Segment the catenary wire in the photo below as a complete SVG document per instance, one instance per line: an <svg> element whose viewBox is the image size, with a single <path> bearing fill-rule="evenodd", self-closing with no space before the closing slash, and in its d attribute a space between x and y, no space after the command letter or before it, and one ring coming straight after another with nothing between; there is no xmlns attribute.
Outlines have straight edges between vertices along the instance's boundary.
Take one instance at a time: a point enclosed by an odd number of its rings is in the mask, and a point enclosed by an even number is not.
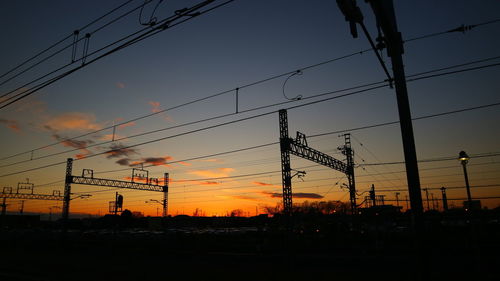
<svg viewBox="0 0 500 281"><path fill-rule="evenodd" d="M299 69L301 71L305 70L309 68L315 67L335 61L343 58L341 57L326 61L313 65ZM298 70L296 70L279 75L257 83L262 83L266 81L287 75L289 75L292 73L296 72ZM488 21L476 24L474 25L477 26L484 25L494 23L498 21L499 20L491 20L493 21ZM371 50L372 49L367 49L359 52L353 53L347 55L343 57L348 57L352 56L356 54L361 54L367 51ZM406 42L413 41L420 39L426 38L428 37L422 36L418 37L406 40ZM29 153L35 150L30 150L30 151L10 156L8 158L16 156L22 154ZM150 114L138 119L133 119L137 120L151 116L153 114ZM134 120L130 120L116 125L119 125L131 122ZM256 84L252 83L242 87L246 87L251 86ZM228 90L230 91L225 91L225 93L234 91L232 90ZM87 134L80 136L74 138L76 138L84 136L89 134ZM155 114L158 114L165 111L160 111L162 112L158 112ZM1 160L7 159L5 157L0 159ZM102 130L111 128L113 127L109 127ZM34 149L36 150L43 149L41 148L37 148L39 149ZM449 32L449 30L445 32L445 33ZM434 33L432 34L436 34L438 33ZM53 145L48 145L51 146Z"/></svg>

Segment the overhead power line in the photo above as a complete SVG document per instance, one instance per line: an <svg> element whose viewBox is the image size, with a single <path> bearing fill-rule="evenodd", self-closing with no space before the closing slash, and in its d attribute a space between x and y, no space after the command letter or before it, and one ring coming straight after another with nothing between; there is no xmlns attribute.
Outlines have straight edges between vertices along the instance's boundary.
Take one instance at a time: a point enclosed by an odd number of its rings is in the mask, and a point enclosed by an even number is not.
<svg viewBox="0 0 500 281"><path fill-rule="evenodd" d="M305 67L297 70L291 71L272 77L259 81L238 87L235 89L239 89L252 86L258 84L263 83L270 80L279 78L284 76L289 75L298 71L303 71L307 69L316 67L342 59L366 52L372 49L368 49L357 52L329 60ZM182 105L178 106L140 117L120 123L115 125L116 126L122 125L131 122L135 121L155 115L169 110L211 98L234 91L234 88L217 94L200 99L189 102ZM20 153L6 157L0 159L3 160L23 154L27 153L55 145L61 142L56 142L58 143L48 145L31 150L27 152ZM109 129L115 126L110 126L99 130L71 138L74 139L92 134L104 130ZM485 25L497 22L499 20L494 20L476 24L473 26L478 26ZM407 42L425 38L428 38L424 36L420 36L412 39L407 40ZM226 4L233 1L228 1L208 10L207 11L217 8ZM44 87L43 85L39 85L43 87L36 87L35 90L36 91ZM145 2L142 6L148 3ZM450 32L446 31L443 33ZM124 39L118 40L120 41Z"/></svg>
<svg viewBox="0 0 500 281"><path fill-rule="evenodd" d="M131 39L119 46L75 68L53 78L34 87L35 89L16 94L3 101L3 105L0 106L0 109L4 108L9 105L22 99L47 86L96 61L113 53L152 36L183 23L192 19L221 7L236 0L229 0L210 8L200 11L204 6L211 4L215 0L207 0L189 8L185 8L177 11L171 16L161 21L154 27L148 27L125 37L110 44L106 48L128 39L138 33L145 31L145 32ZM84 57L80 58L79 61L85 60L89 56L97 52L94 52Z"/></svg>
<svg viewBox="0 0 500 281"><path fill-rule="evenodd" d="M126 149L131 148L164 140L199 132L244 121L269 115L277 112L276 110L272 111L226 122L185 132L170 136L160 138L136 144L124 147L119 149ZM344 97L356 94L367 92L376 89L387 87L387 85L382 85L380 86L376 86L339 95L323 99L301 104L289 107L288 109L293 109L314 104ZM63 164L66 162L59 162L57 163L51 164L36 168L0 175L0 177L4 177L50 167ZM380 124L372 125L349 129L348 131L352 131L362 129L384 126L399 123L396 121L392 122L388 122ZM470 109L463 109L456 111L459 112L465 112L464 111L500 105L500 103L493 103L495 104L484 105ZM84 158L74 160L76 161L81 160L112 152L117 150L112 150L85 156ZM338 131L320 134L313 136L319 136L347 131L346 129L341 131ZM427 118L456 113L456 112L451 112L449 113L443 113L435 114ZM432 77L425 77L420 79L414 80L415 81L430 78ZM455 71L447 73L447 75L456 73ZM419 117L414 120L424 119L424 117ZM472 68L472 70L476 70L478 68Z"/></svg>
<svg viewBox="0 0 500 281"><path fill-rule="evenodd" d="M276 110L243 118L222 123L185 132L140 143L120 148L119 150L131 148L173 138L190 134L203 131L244 121L269 115L277 112ZM293 109L328 101L344 97L367 92L380 88L387 87L387 85L380 85L331 97L313 101L289 107L287 109ZM2 175L0 177L4 177L18 174L54 166L63 164L66 162L60 162L56 163L50 164L44 166ZM361 129L372 128L399 123L396 121L373 125L372 125L349 129L348 131L352 131ZM75 161L81 160L109 153L117 150L115 149L86 156ZM459 112L500 105L500 103L496 103L492 104L484 105L470 109L463 109L456 111ZM415 81L431 78L436 76L433 75L422 77L412 80ZM443 113L435 114L427 118L451 114L457 112L452 112L448 113ZM320 134L313 136L320 136L334 133L345 132L346 130ZM451 71L442 75L448 75L458 73L455 71ZM475 70L485 68L484 66L480 68L476 67L470 68L470 70ZM485 66L487 67L496 66L500 64L493 64ZM414 120L424 119L424 117L418 117ZM329 93L324 93L316 96L322 96ZM459 72L464 72L468 70L463 70ZM282 104L286 103L294 101L288 101ZM268 105L263 107L269 107Z"/></svg>
<svg viewBox="0 0 500 281"><path fill-rule="evenodd" d="M54 43L48 47L37 53L33 56L29 58L24 61L1 75L0 74L0 79L20 68L45 53L59 45L63 42L75 35L72 31L71 33ZM118 10L132 2L134 0L129 0L114 8L103 15L95 19L83 26L76 30L82 31L87 28L108 16ZM7 81L3 81L0 85L2 85ZM72 43L69 47L71 47Z"/></svg>
<svg viewBox="0 0 500 281"><path fill-rule="evenodd" d="M457 27L438 32L428 34L420 36L410 38L403 41L405 43L406 43L418 40L425 39L429 38L457 32L465 33L477 27L481 26L488 25L500 22L500 19L494 19L470 25L465 25L463 24Z"/></svg>
<svg viewBox="0 0 500 281"><path fill-rule="evenodd" d="M121 19L131 14L145 5L152 0L147 0L146 2L124 13L91 31L87 32L85 36L80 37L79 39L75 37L74 41L53 52L20 72L12 76L0 83L0 86L38 66L61 53L70 48L73 48L72 60L68 63L61 66L27 83L1 95L0 98L3 98L20 90L22 91L4 99L0 103L4 103L31 90L31 89L22 90L26 87L45 78L81 61L83 65L87 57L98 53L124 40L129 37L144 31L151 27L141 29L123 38L94 51L91 53L84 53L81 58L76 59L76 53L75 53L77 45L82 41L87 44L91 36L116 22ZM83 29L75 30L75 34L78 34Z"/></svg>
<svg viewBox="0 0 500 281"><path fill-rule="evenodd" d="M165 128L150 131L114 140L115 142L125 138L129 139L150 134L204 122L218 119L234 115L253 111L294 102L295 100L288 101L262 106L233 113L220 115L218 116L199 120L182 124ZM119 124L81 135L73 138L69 138L34 149L1 158L0 161L24 154L29 153L33 154L35 151L53 146L65 141L73 140L96 133L101 131L132 122L137 121L138 119L134 119ZM418 77L419 76L440 71L484 62L499 59L500 56L496 56L483 59L437 69L431 70L410 75L407 77L417 77L414 81L430 77ZM309 99L355 89L363 88L368 86L385 84L385 80L379 82L369 83L324 93L309 96L303 99ZM54 153L38 157L32 157L28 160L25 160L0 166L1 167L6 167L35 160L41 159L66 153L80 150L78 148L60 152ZM86 147L87 148L114 142L112 140L104 142L93 144ZM266 79L242 86L240 88L250 85L254 85L263 81L267 81L275 78L271 77L271 78ZM160 111L164 112L187 104L185 104ZM399 121L395 121L386 124L386 125L397 124ZM468 69L463 69L465 71L475 70L479 68L470 68ZM139 118L139 119L147 117L158 113L153 113L148 115ZM310 68L319 64L315 64L302 69ZM456 73L455 71L443 74L446 75Z"/></svg>
<svg viewBox="0 0 500 281"><path fill-rule="evenodd" d="M211 129L248 120L276 113L278 111L272 111L265 113L256 115L210 126L197 129L177 134L148 141L120 148L121 149L128 149L143 145L177 137ZM395 124L399 123L396 121L394 122L389 122L367 126L324 133L308 136L310 138L334 134L342 132L358 130L362 128L371 128ZM59 162L21 171L0 175L0 178L3 177L14 175L64 164L67 162L63 161L64 162ZM212 157L215 155L220 155L254 149L254 148L268 146L276 143L270 143L247 148L239 149L235 151L224 152L213 154L206 156L196 157L190 159L198 159ZM466 108L445 113L434 114L427 116L418 117L413 119L418 120L462 112L466 111ZM428 162L447 161L453 158L448 156L447 158L437 159L428 159L420 160L417 162ZM84 158L74 160L77 161L109 153L117 150L111 150L102 152L84 157ZM500 153L495 153L488 155L475 155L472 157L484 157L500 155ZM288 108L291 109L312 104L313 103L317 103L318 101L312 102ZM405 163L401 161L400 162L380 163L375 163L381 165ZM468 109L471 110L488 107L486 105L484 106L475 107ZM335 97L322 100L320 101L326 101L334 98L338 98L343 96L335 96ZM121 171L129 169L118 169L120 170L106 171L109 172ZM179 160L178 162L184 162L190 160ZM493 105L500 105L500 103L497 103ZM362 164L368 166L372 164ZM149 165L149 167L154 165Z"/></svg>

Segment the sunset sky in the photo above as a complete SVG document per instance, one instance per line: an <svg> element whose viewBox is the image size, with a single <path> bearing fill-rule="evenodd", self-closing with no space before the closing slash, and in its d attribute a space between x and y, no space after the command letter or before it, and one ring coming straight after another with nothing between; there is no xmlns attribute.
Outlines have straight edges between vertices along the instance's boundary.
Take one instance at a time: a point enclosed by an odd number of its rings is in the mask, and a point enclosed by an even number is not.
<svg viewBox="0 0 500 281"><path fill-rule="evenodd" d="M354 54L371 47L359 28L359 38L353 39L335 1L236 0L111 54L0 110L0 187L17 187L18 182L33 182L35 194L52 194L53 189L63 191L66 158L74 157L73 175L81 175L82 169L93 169L96 178L129 180L132 169L142 162L152 177L161 178L166 171L170 174L169 215L191 214L200 208L205 215L225 215L237 208L252 216L280 202L281 184L278 109L288 108L289 130L292 137L297 130L308 135L308 145L343 160L336 147L343 145L342 131L351 133L355 153L357 190L362 194L373 184L380 190L407 190L404 165L396 163L404 160L399 124L356 130L352 129L399 120L394 89L383 87L336 99L326 99L353 91L330 93L387 79L373 51ZM490 105L486 107L413 121L422 188L448 187L448 198L466 198L462 168L456 158L462 149L471 156L468 168L473 197L500 197L500 94L500 66L495 66L407 82L413 118ZM0 2L0 19L2 30L0 75L6 73L27 59L66 37L65 41L36 59L0 78L1 107L9 96L28 90L36 84L26 84L72 61L73 32L122 4L127 4L103 19L80 31L80 38L119 16L143 4L143 0L98 1L11 0ZM482 62L430 73L434 74L500 63L500 2L495 0L473 1L460 0L434 1L395 1L396 16L405 44L404 62L406 74L411 75L476 61ZM342 184L348 182L341 173L292 156L292 169L308 172L303 179L293 178L294 202L335 200L348 201L349 194ZM71 213L106 214L116 191L124 195L124 208L154 216L161 205L144 203L150 199L162 199L162 193L80 185L72 185L73 197L87 192L92 197L71 201ZM162 1L152 16L157 0L145 5L140 19L139 9L92 34L89 40L88 54L145 27L151 16L160 20L199 1ZM61 206L61 201L25 201L24 212L47 213L52 206ZM375 40L377 31L372 11L366 1L358 1L371 35ZM446 31L460 26L481 24L464 33L454 32L416 40L409 39ZM70 47L11 80L15 74L66 46ZM8 211L18 212L21 200L7 199ZM500 199L484 199L481 204L490 208L499 207ZM84 51L83 39L76 47L75 59L80 59ZM111 153L105 151L145 143L149 143ZM389 200L395 199L395 191L381 193ZM429 190L435 199L441 199L440 190ZM232 153L213 155L255 146L261 147ZM382 56L390 70L390 59L384 49ZM300 101L288 101L283 94L289 97L303 96ZM68 70L81 65L80 60L63 69ZM302 70L302 75L294 75L284 82L295 70ZM216 126L248 117L255 118ZM452 205L461 207L462 201L453 201ZM351 54L355 55L334 61L330 60ZM208 121L185 124L218 116ZM235 93L239 86L237 109ZM403 201L407 192L400 191ZM278 76L265 82L250 84ZM201 99L228 91L218 96Z"/></svg>

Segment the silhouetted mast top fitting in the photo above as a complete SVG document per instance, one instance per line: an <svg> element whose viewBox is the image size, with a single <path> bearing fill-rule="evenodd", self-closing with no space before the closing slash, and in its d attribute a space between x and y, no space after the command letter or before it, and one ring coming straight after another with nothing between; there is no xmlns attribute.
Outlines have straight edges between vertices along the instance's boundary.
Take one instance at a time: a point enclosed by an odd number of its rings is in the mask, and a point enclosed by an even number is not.
<svg viewBox="0 0 500 281"><path fill-rule="evenodd" d="M350 140L350 134L344 134L345 141L345 145L339 148L346 157L346 162L338 160L333 157L312 148L308 146L305 134L298 132L295 140L288 136L288 126L287 111L283 109L279 111L280 131L280 144L281 156L282 176L284 213L290 215L292 211L292 185L291 181L292 177L291 172L290 157L290 153L299 157L315 162L346 174L349 184L350 201L352 214L356 214L356 196L354 174L354 168L353 153Z"/></svg>

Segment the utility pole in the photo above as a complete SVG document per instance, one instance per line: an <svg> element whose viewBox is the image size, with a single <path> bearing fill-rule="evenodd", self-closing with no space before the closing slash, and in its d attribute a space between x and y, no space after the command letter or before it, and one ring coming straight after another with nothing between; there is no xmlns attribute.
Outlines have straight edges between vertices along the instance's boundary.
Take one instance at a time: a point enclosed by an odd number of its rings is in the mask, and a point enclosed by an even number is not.
<svg viewBox="0 0 500 281"><path fill-rule="evenodd" d="M376 206L376 202L375 189L374 184L371 185L371 190L369 191L369 195L372 202L372 206L374 207Z"/></svg>
<svg viewBox="0 0 500 281"><path fill-rule="evenodd" d="M411 116L410 106L408 96L402 55L404 51L402 37L398 29L392 0L368 0L373 10L382 30L387 47L388 56L391 57L393 72L399 115L403 144L408 185L412 213L414 217L417 229L420 229L422 223L421 219L423 211L421 192L417 159Z"/></svg>
<svg viewBox="0 0 500 281"><path fill-rule="evenodd" d="M24 204L25 200L23 200L21 201L20 214L23 215L24 211Z"/></svg>
<svg viewBox="0 0 500 281"><path fill-rule="evenodd" d="M446 189L445 187L441 187L442 197L443 211L448 211L448 205L447 200Z"/></svg>
<svg viewBox="0 0 500 281"><path fill-rule="evenodd" d="M6 213L6 206L7 208L6 199L8 198L4 197L3 200L2 206L2 210L1 213L2 217L4 217Z"/></svg>
<svg viewBox="0 0 500 281"><path fill-rule="evenodd" d="M422 219L423 209L415 144L409 103L402 55L404 51L402 37L398 29L392 0L367 0L371 6L376 18L377 24L384 36L383 40L387 48L388 55L391 59L398 107L399 117L403 146L407 178L413 222L417 237L423 232L423 223ZM351 33L355 39L357 36L356 23L361 25L387 75L387 70L378 53L371 39L363 22L363 16L355 0L337 0L337 4L350 24Z"/></svg>
<svg viewBox="0 0 500 281"><path fill-rule="evenodd" d="M434 197L432 192L431 195L432 209L435 210L436 209Z"/></svg>
<svg viewBox="0 0 500 281"><path fill-rule="evenodd" d="M429 201L429 197L428 188L424 188L424 189L426 196L427 211L431 210L430 209Z"/></svg>
<svg viewBox="0 0 500 281"><path fill-rule="evenodd" d="M115 192L115 198L114 211L114 215L116 216L118 212L118 196L119 196L118 192Z"/></svg>

